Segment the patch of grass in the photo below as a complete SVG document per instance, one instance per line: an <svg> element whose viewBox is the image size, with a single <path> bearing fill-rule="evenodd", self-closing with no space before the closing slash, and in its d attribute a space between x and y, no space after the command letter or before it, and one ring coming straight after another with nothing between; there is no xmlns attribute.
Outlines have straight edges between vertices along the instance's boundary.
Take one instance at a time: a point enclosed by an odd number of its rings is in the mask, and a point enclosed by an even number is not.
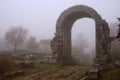
<svg viewBox="0 0 120 80"><path fill-rule="evenodd" d="M102 80L120 80L120 68L118 69L112 69L106 73L105 72L104 79Z"/></svg>

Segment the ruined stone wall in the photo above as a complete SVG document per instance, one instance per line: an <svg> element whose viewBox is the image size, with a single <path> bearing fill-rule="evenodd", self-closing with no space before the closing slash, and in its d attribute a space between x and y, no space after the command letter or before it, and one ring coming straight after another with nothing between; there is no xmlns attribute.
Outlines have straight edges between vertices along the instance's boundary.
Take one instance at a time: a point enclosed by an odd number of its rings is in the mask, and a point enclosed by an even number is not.
<svg viewBox="0 0 120 80"><path fill-rule="evenodd" d="M51 45L53 52L53 54L57 54L58 56L58 62L65 64L68 64L75 63L75 62L71 55L71 31L73 23L77 20L81 18L88 17L86 18L91 18L95 20L96 30L96 55L95 62L99 63L103 64L101 63L106 63L107 61L108 54L110 53L110 43L109 36L110 34L108 24L105 20L103 20L97 12L93 9L87 6L81 5L76 5L78 6L74 6L70 8L69 8L63 12L60 16L57 21L56 27L56 31L55 36L52 41Z"/></svg>

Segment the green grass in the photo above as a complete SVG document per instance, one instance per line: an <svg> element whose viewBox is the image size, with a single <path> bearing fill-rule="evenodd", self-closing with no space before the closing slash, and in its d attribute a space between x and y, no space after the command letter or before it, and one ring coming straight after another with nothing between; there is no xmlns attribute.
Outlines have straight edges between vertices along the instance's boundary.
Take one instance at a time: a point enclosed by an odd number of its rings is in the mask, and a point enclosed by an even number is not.
<svg viewBox="0 0 120 80"><path fill-rule="evenodd" d="M46 80L60 80L60 79L64 80L68 79L66 80L73 80L74 76L76 78L80 76L81 76L83 75L81 74L85 72L87 68L86 68L83 66L78 65L74 66L73 65L69 66L71 65L68 66L68 65L60 67L60 65L53 63L41 63L37 64L37 66L32 68L18 68L18 70L20 70L24 72L25 74L21 76L17 75L19 76L9 77L9 79L7 80L19 80L19 78L24 77L30 76L32 75L36 75L32 77L29 78L33 78L30 80L43 80L41 79ZM82 69L85 68L84 70ZM78 79L74 79L76 80Z"/></svg>
<svg viewBox="0 0 120 80"><path fill-rule="evenodd" d="M14 66L14 68L12 68L13 70L9 72L8 70L8 73L12 72L16 72L21 71L25 74L21 76L25 76L36 73L37 72L42 72L53 69L54 68L58 67L58 65L57 64L43 63L39 63L41 64L37 64L37 66L33 67L23 67L25 68ZM7 77L6 80L12 80L17 77L20 77L20 75L14 75L11 77Z"/></svg>
<svg viewBox="0 0 120 80"><path fill-rule="evenodd" d="M120 80L120 68L116 68L118 69L113 69L109 70L106 74L105 72L104 75L103 80Z"/></svg>

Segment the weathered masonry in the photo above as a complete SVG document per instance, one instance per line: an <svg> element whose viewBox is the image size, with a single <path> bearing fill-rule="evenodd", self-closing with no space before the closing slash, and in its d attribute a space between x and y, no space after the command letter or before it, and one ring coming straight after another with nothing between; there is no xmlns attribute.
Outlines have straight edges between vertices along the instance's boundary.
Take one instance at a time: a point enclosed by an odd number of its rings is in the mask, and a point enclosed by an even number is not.
<svg viewBox="0 0 120 80"><path fill-rule="evenodd" d="M110 36L110 31L108 25L108 24L105 20L104 21L101 17L95 10L87 6L83 5L76 5L78 6L74 6L69 8L63 12L60 16L57 21L56 27L56 31L55 36L52 41L51 43L52 51L53 49L53 54L57 54L58 56L58 62L62 63L63 64L70 64L74 63L74 60L71 55L71 30L74 22L79 19L87 17L87 18L91 18L94 19L96 28L96 43L95 41L96 47L96 56L94 60L94 62L98 63L99 64L106 64L107 62L108 57L110 52L110 39L109 34Z"/></svg>

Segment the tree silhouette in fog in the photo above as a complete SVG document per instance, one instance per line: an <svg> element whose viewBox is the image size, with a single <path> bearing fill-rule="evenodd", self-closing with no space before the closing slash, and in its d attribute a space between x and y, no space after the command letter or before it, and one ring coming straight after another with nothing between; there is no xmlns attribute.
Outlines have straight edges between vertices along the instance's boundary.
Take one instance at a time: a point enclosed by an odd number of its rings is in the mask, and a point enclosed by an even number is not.
<svg viewBox="0 0 120 80"><path fill-rule="evenodd" d="M24 41L28 34L27 35L28 31L28 30L22 27L13 27L9 28L10 29L6 32L5 36L5 39L7 43L13 45L14 46L14 50L17 50L17 47L22 44L24 43Z"/></svg>
<svg viewBox="0 0 120 80"><path fill-rule="evenodd" d="M35 37L31 36L28 41L26 47L27 45L27 48L32 51L38 50L36 49L39 47L38 42L37 42Z"/></svg>

